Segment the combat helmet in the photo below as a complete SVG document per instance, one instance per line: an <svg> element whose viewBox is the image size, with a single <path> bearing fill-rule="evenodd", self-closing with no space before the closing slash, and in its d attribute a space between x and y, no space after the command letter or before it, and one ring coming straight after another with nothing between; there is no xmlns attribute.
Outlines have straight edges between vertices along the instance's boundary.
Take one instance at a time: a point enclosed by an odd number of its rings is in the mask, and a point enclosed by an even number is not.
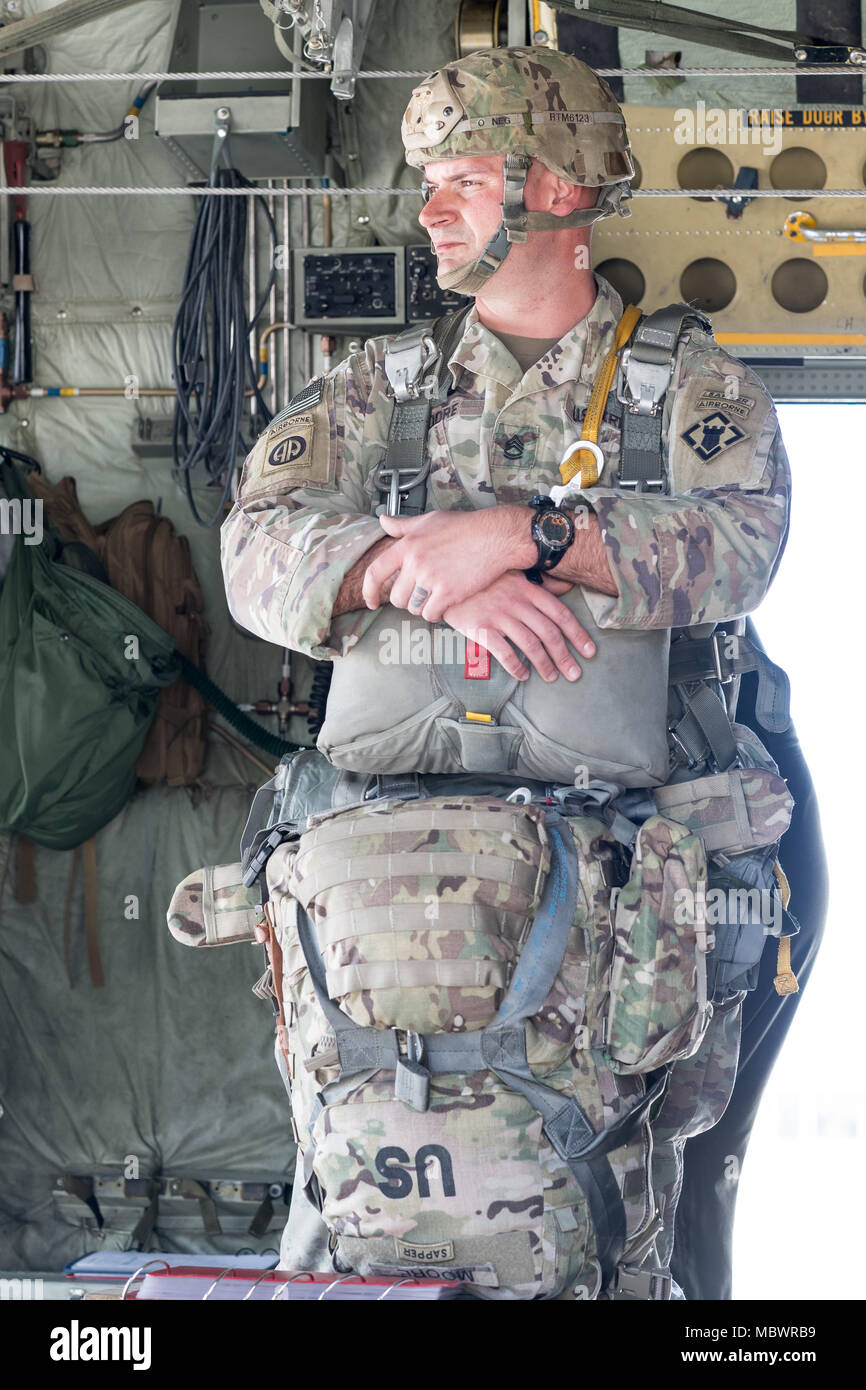
<svg viewBox="0 0 866 1390"><path fill-rule="evenodd" d="M479 258L438 278L441 286L473 295L500 266L513 242L525 242L529 230L583 227L615 212L627 216L628 183L635 175L623 114L608 85L580 60L556 50L535 47L482 50L438 69L415 88L403 118L401 130L407 164L416 167L441 159L494 154L505 154L502 221ZM525 180L533 157L570 183L602 189L595 207L574 210L565 217L527 210L524 203Z"/></svg>

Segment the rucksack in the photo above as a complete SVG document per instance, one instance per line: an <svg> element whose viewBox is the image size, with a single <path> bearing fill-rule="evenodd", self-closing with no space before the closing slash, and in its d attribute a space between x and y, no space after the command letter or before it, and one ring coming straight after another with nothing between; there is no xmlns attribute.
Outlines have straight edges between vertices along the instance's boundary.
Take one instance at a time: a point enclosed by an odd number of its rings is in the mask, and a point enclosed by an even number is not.
<svg viewBox="0 0 866 1390"><path fill-rule="evenodd" d="M0 714L5 732L0 751L0 827L54 850L72 849L88 839L119 812L134 791L137 761L154 715L160 690L177 679L179 668L173 639L126 597L90 574L57 561L58 540L46 526L40 544L29 544L18 534L0 594ZM4 450L0 456L0 480L9 507L34 499Z"/></svg>
<svg viewBox="0 0 866 1390"><path fill-rule="evenodd" d="M93 527L80 507L74 477L66 476L53 487L35 470L27 479L30 490L43 501L51 528L64 545L64 561L87 567L142 609L160 628L174 639L176 649L198 667L204 663L207 630L204 618L204 597L192 563L188 539L175 533L169 518L156 514L151 500L136 500L115 517ZM147 784L189 785L201 777L206 753L206 703L201 693L181 677L160 690L155 716L136 763L136 776ZM98 560L102 573L93 570L93 556Z"/></svg>
<svg viewBox="0 0 866 1390"><path fill-rule="evenodd" d="M260 796L276 796L269 826L256 829L263 801L255 806L241 847L247 884L264 879L278 1038L291 1098L299 1181L327 1224L336 1268L404 1277L456 1278L484 1298L664 1298L671 1278L653 1249L660 1226L653 1199L651 1117L661 1107L670 1064L696 1055L714 1022L749 984L769 929L742 901L728 919L709 927L706 901L721 872L763 883L767 903L777 904L772 872L760 881L751 873L757 863L772 864L793 805L783 781L752 732L735 725L744 766L651 794L658 802L629 835L616 808L577 790L531 784L509 793L496 777L367 778L332 768L315 749L292 754ZM199 894L201 925L169 919L174 935L195 945L250 938L254 906L227 870L212 872L229 912Z"/></svg>

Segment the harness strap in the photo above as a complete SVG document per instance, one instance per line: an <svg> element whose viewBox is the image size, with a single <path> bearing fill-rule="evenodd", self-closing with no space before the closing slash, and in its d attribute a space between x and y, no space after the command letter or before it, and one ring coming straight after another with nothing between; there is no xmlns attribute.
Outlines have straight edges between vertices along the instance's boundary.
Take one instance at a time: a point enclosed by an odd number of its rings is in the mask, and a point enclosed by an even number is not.
<svg viewBox="0 0 866 1390"><path fill-rule="evenodd" d="M774 733L782 733L790 727L790 684L786 672L770 660L763 651L744 636L726 633L725 629L718 629L709 639L690 639L674 643L670 650L669 679L671 684L678 685L694 681L716 680L725 685L743 673L756 671L758 675L758 691L756 703L756 717L764 729Z"/></svg>
<svg viewBox="0 0 866 1390"><path fill-rule="evenodd" d="M619 355L641 318L641 312L635 305L628 305L624 311L617 326L613 345L606 355L601 368L595 379L582 426L581 439L572 451L565 456L560 464L560 472L563 484L567 485L579 474L577 487L589 487L597 483L600 475L597 453L582 446L583 440L597 446L599 432L609 394L616 372Z"/></svg>
<svg viewBox="0 0 866 1390"><path fill-rule="evenodd" d="M685 324L693 324L710 332L710 321L688 304L679 302L663 307L644 318L634 335L631 345L622 354L623 389L620 398L625 407L622 422L621 455L618 485L642 493L650 488L663 489L665 484L662 438L663 402L670 383L677 344Z"/></svg>
<svg viewBox="0 0 866 1390"><path fill-rule="evenodd" d="M420 515L426 510L426 481L430 465L426 447L432 403L447 394L448 360L471 304L456 313L441 317L432 326L425 324L412 326L391 340L386 351L384 369L395 397L385 454L374 471L375 486L388 499L377 509L391 515ZM425 372L433 373L425 380Z"/></svg>
<svg viewBox="0 0 866 1390"><path fill-rule="evenodd" d="M669 734L684 753L691 767L702 761L708 747L718 770L725 771L734 765L738 757L732 726L723 704L707 685L703 685L694 693L688 696L678 691L684 713L669 725Z"/></svg>
<svg viewBox="0 0 866 1390"><path fill-rule="evenodd" d="M376 774L375 783L375 788L371 788L368 794L370 800L397 799L406 800L424 798L427 794L423 787L420 774L416 772L404 774Z"/></svg>

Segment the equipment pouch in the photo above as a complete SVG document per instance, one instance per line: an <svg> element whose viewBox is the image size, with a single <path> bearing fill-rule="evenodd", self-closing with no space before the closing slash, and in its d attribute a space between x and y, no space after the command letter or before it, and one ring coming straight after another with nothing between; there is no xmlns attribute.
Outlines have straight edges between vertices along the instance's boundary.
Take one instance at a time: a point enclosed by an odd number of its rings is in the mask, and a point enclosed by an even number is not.
<svg viewBox="0 0 866 1390"><path fill-rule="evenodd" d="M489 1023L504 994L522 942L538 907L551 860L542 809L491 798L431 797L423 800L381 802L316 817L300 838L286 888L312 916L323 958L329 995L356 1024L425 1032L480 1029Z"/></svg>
<svg viewBox="0 0 866 1390"><path fill-rule="evenodd" d="M240 863L229 865L205 866L188 875L175 889L166 916L169 929L176 940L186 945L204 947L255 940L254 927L262 921L261 890L256 886L249 888L243 884L243 869Z"/></svg>
<svg viewBox="0 0 866 1390"><path fill-rule="evenodd" d="M739 855L721 863L711 858L709 866L707 902L707 925L716 943L708 958L708 994L711 1001L720 1002L757 987L762 956L768 937L796 934L799 928L794 918L785 912L775 873L777 843Z"/></svg>
<svg viewBox="0 0 866 1390"><path fill-rule="evenodd" d="M701 838L680 824L658 815L649 817L637 832L629 880L618 894L615 911L615 943L608 1015L607 1049L613 1071L628 1073L648 1071L697 1051L713 1011L707 1000L706 853Z"/></svg>

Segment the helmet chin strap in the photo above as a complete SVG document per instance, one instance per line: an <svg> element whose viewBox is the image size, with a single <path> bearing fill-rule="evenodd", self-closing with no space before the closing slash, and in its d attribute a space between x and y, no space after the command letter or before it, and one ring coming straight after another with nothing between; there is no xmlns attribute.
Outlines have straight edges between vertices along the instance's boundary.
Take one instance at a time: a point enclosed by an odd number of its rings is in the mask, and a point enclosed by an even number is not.
<svg viewBox="0 0 866 1390"><path fill-rule="evenodd" d="M620 206L622 200L632 196L626 183L603 186L595 207L575 210L562 218L552 213L527 211L524 196L526 177L532 161L527 155L509 154L505 160L503 202L500 206L502 215L498 229L488 242L480 256L453 270L437 276L437 282L442 290L452 290L471 296L478 294L506 259L513 243L527 241L529 231L585 227L615 212L625 215L631 210Z"/></svg>

